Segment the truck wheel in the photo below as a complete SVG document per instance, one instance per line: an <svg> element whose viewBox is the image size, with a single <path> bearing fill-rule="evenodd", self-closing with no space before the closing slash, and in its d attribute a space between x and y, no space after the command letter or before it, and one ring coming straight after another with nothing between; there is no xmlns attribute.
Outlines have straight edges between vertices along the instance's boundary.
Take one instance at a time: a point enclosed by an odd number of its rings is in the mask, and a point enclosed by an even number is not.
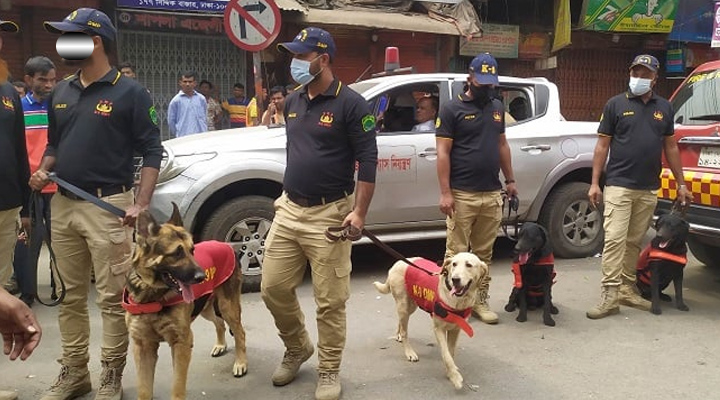
<svg viewBox="0 0 720 400"><path fill-rule="evenodd" d="M273 199L262 196L245 196L230 200L217 209L209 218L201 234L201 240L217 240L226 242L232 246L235 251L243 276L242 292L258 292L260 289L265 240L270 229L274 214Z"/></svg>
<svg viewBox="0 0 720 400"><path fill-rule="evenodd" d="M594 255L601 251L603 245L602 212L591 207L587 195L590 185L582 182L574 182L565 184L554 189L546 199L539 217L539 223L548 229L555 255L564 258L580 258Z"/></svg>
<svg viewBox="0 0 720 400"><path fill-rule="evenodd" d="M720 259L720 248L715 246L704 243L695 238L690 236L687 241L689 249L692 253L700 262L709 267L718 267L718 259Z"/></svg>

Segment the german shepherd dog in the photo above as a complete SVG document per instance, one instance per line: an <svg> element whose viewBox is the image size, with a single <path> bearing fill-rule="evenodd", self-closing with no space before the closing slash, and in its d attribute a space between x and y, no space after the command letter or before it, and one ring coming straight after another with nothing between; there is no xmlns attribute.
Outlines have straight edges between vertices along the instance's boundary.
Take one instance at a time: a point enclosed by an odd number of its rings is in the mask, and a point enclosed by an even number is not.
<svg viewBox="0 0 720 400"><path fill-rule="evenodd" d="M504 311L513 312L516 308L520 308L516 321L524 323L527 319L527 310L543 307L543 323L548 326L556 326L551 314L558 314L559 310L552 304L552 290L553 280L555 276L553 251L547 230L539 224L533 223L524 223L518 235L518 241L514 248L516 254L512 267L515 278L514 286Z"/></svg>
<svg viewBox="0 0 720 400"><path fill-rule="evenodd" d="M636 273L636 285L643 297L651 301L651 313L661 315L660 301L672 302L672 297L661 292L673 281L674 285L677 309L684 311L690 311L683 299L682 286L684 274L684 268L687 262L686 256L687 252L686 240L688 235L689 225L678 213L661 214L655 224L656 235L651 242L643 251L638 261Z"/></svg>
<svg viewBox="0 0 720 400"><path fill-rule="evenodd" d="M245 334L241 321L241 272L237 266L234 252L231 257L225 253L225 259L232 257L226 264L233 263L226 268L228 277L218 287L208 289L209 294L196 300L191 285L206 281L206 273L193 256L195 247L190 233L185 230L176 205L173 202L173 212L169 222L159 225L148 211L142 212L137 220L137 246L123 299L123 305L126 309L126 324L134 345L134 356L138 377L138 400L152 400L155 370L158 357L157 353L160 342L166 341L172 350L173 378L171 396L173 400L185 399L188 370L193 346L193 334L191 328L194 311L215 324L217 339L211 353L214 358L224 354L227 348L225 337L225 321L229 326L235 341L235 361L233 367L233 376L240 377L247 373ZM157 306L140 312L130 310L129 303L137 307ZM195 254L199 261L201 254ZM207 278L212 274L208 269Z"/></svg>

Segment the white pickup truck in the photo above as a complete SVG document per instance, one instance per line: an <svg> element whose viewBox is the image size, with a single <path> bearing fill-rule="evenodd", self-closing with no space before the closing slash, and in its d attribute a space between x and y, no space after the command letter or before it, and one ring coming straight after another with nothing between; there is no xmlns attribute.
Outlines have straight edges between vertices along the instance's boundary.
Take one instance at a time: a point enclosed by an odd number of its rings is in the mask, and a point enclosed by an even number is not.
<svg viewBox="0 0 720 400"><path fill-rule="evenodd" d="M170 215L172 201L178 204L186 226L198 240L216 239L228 242L235 248L244 276L244 290L253 291L259 288L265 238L273 218L273 202L281 193L286 160L284 127L256 127L218 131L169 140L163 143L166 153L151 208L155 216L164 220ZM590 207L587 196L591 174L593 150L596 140L597 123L565 121L560 112L559 95L555 85L543 78L525 79L500 77L499 93L516 123L507 126L506 133L511 149L520 202L518 215L520 222L537 221L549 229L557 256L569 258L590 256L598 252L602 245L602 214ZM384 116L384 128L377 135L379 159L376 190L366 223L368 228L386 242L445 237L445 223L438 207L439 193L437 180L435 138L433 132L413 132L415 99L419 95L436 95L441 106L463 91L467 74L438 73L398 75L370 79L349 85L367 100L375 112Z"/></svg>

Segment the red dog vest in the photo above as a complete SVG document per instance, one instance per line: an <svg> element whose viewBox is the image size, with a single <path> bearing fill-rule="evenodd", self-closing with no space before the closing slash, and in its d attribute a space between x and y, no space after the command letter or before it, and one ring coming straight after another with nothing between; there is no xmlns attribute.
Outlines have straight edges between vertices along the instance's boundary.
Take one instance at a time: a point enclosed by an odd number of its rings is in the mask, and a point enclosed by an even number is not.
<svg viewBox="0 0 720 400"><path fill-rule="evenodd" d="M519 289L523 287L521 268L522 266L517 262L513 262L512 266L512 270L514 277L514 287ZM539 259L534 265L554 265L554 254L552 253L548 255ZM542 287L541 285L529 286L527 293L531 296L539 297L543 295ZM556 273L554 269L553 269L551 278L553 279L553 285L555 282Z"/></svg>
<svg viewBox="0 0 720 400"><path fill-rule="evenodd" d="M471 337L473 337L473 330L467 321L472 312L472 308L468 308L463 310L455 310L445 304L440 298L437 292L441 269L436 263L426 259L418 259L413 262L424 270L411 266L406 269L405 276L405 284L407 292L418 306L420 308L429 313L433 317L456 324Z"/></svg>
<svg viewBox="0 0 720 400"><path fill-rule="evenodd" d="M191 285L192 297L196 301L206 296L211 295L214 289L224 283L233 274L235 267L235 254L231 246L223 242L215 241L206 241L195 244L194 257L199 266L205 271L206 279L202 282L197 284ZM155 313L160 311L165 307L181 303L184 301L181 293L169 299L157 302L145 303L138 303L134 301L125 288L123 292L122 307L131 314L138 314Z"/></svg>
<svg viewBox="0 0 720 400"><path fill-rule="evenodd" d="M649 262L654 261L663 260L681 264L683 269L687 262L687 258L686 255L681 255L675 254L655 248L650 245L648 245L641 254L636 267L638 274L638 279L645 284L650 285L652 273L649 267Z"/></svg>

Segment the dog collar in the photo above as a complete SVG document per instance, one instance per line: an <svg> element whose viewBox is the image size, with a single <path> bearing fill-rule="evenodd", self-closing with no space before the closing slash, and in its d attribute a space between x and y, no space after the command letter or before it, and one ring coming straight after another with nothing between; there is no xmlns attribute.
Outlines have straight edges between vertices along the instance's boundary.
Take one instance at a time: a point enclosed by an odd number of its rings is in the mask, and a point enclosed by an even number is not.
<svg viewBox="0 0 720 400"><path fill-rule="evenodd" d="M648 256L649 259L654 259L665 260L685 265L687 263L687 259L686 255L675 254L662 250L652 248L649 253Z"/></svg>

